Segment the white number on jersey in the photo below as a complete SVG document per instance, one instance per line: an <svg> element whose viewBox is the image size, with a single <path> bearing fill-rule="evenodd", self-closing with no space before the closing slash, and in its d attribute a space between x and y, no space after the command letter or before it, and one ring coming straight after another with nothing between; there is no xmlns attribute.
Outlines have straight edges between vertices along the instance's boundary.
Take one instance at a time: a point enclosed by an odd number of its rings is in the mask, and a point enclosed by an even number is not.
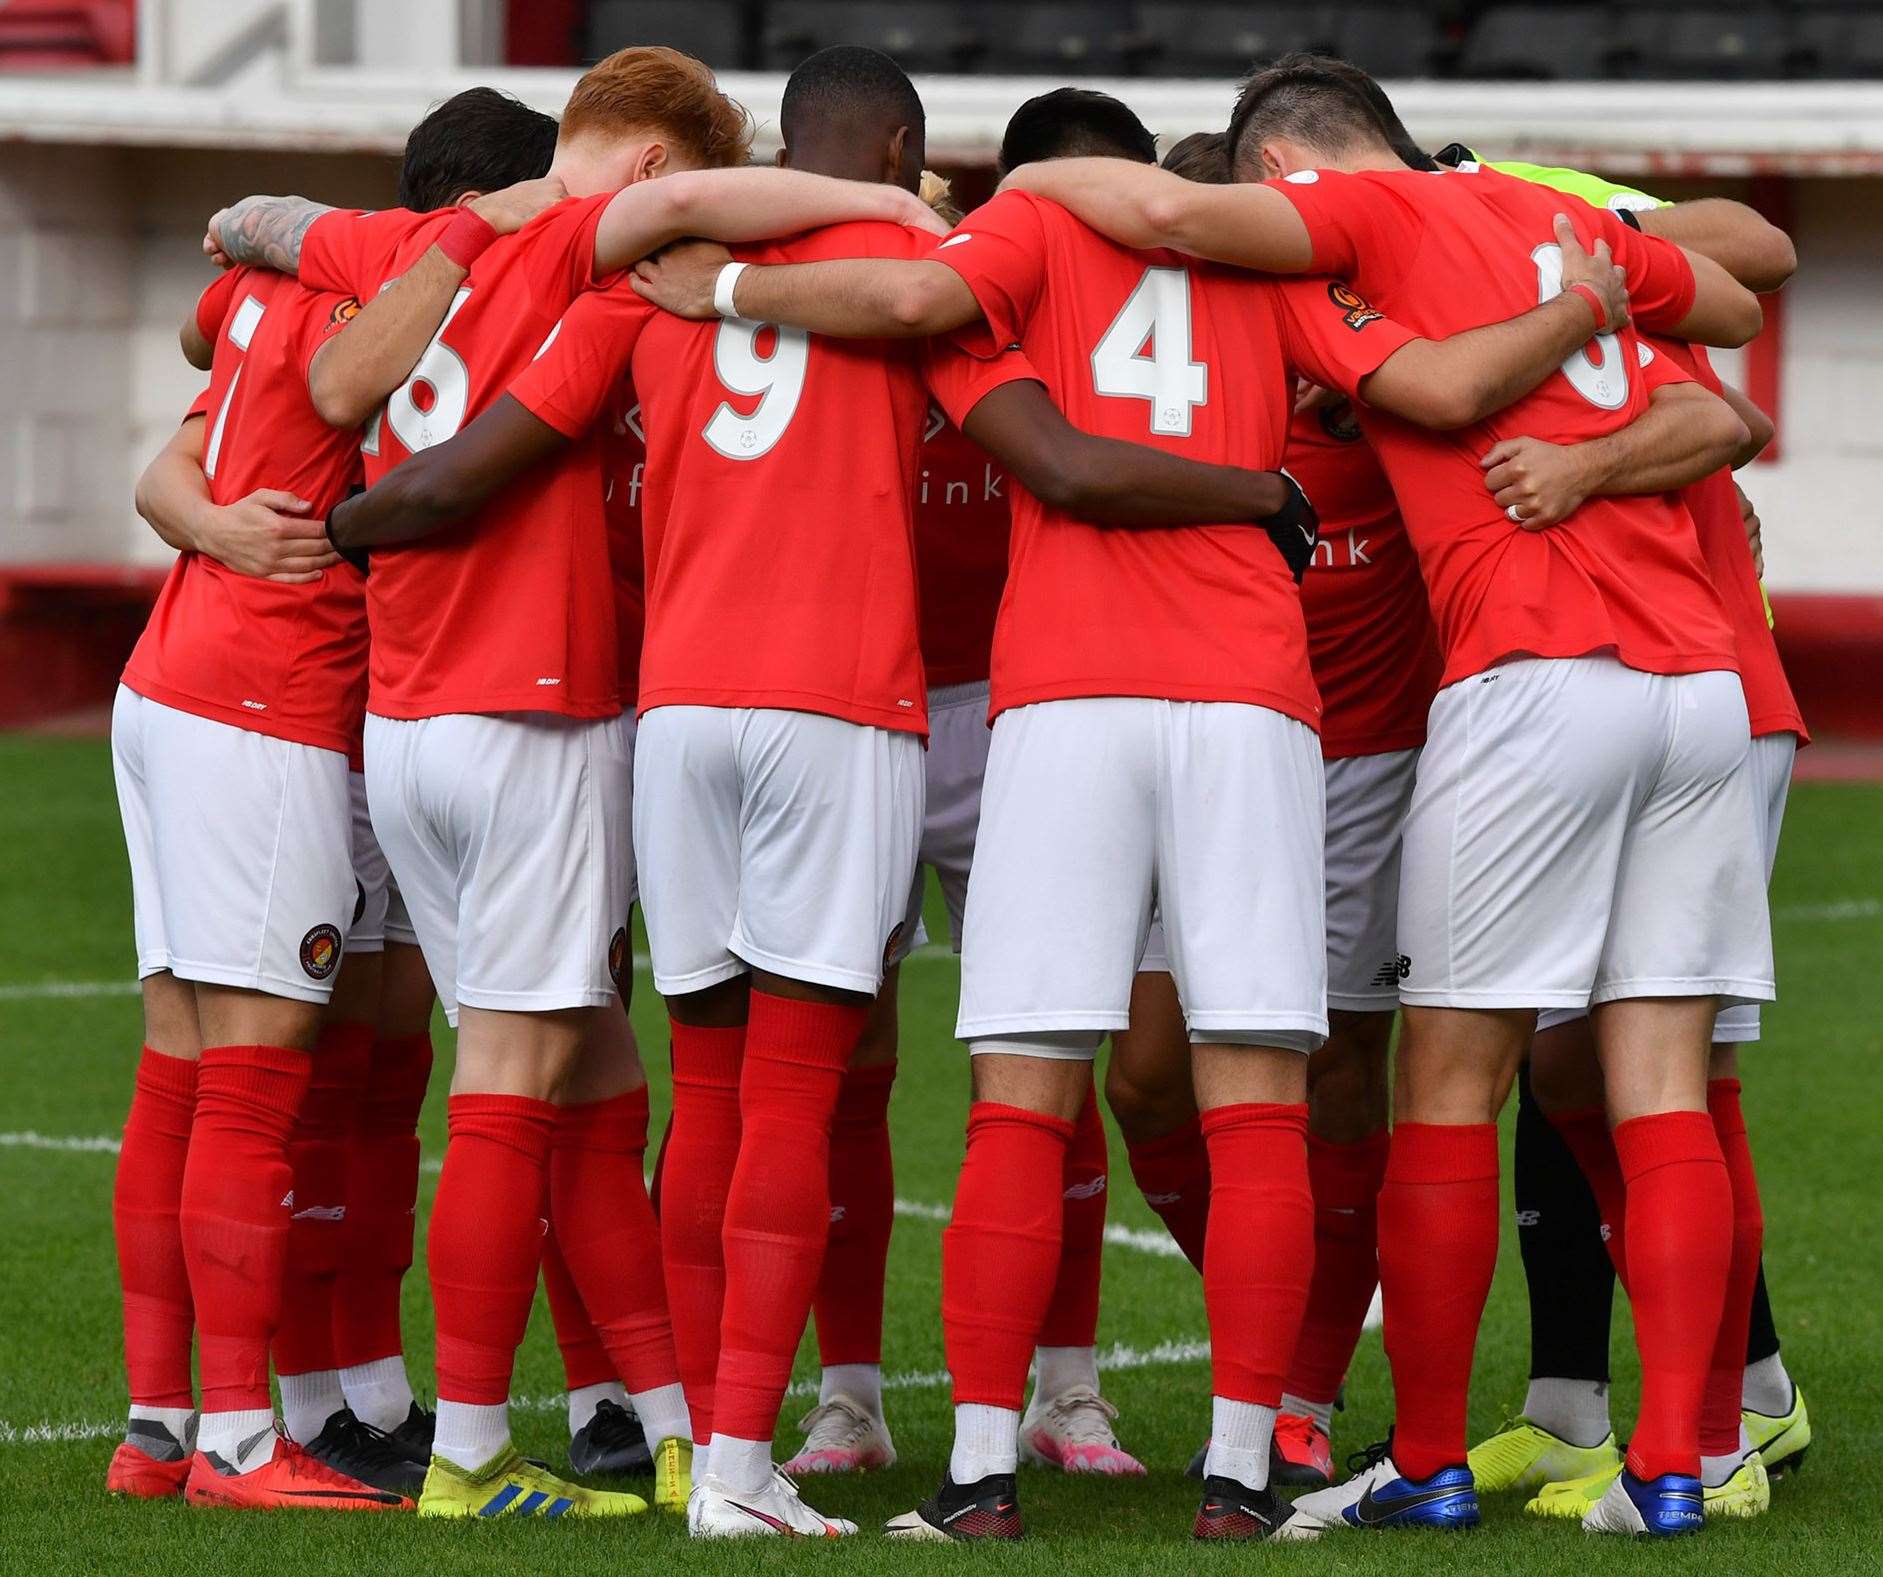
<svg viewBox="0 0 1883 1577"><path fill-rule="evenodd" d="M442 337L472 292L467 285L458 290L435 335L403 384L390 395L381 411L373 416L362 442L362 452L376 457L380 452L382 421L389 422L394 434L410 455L450 439L461 428L468 410L469 386L468 366L456 352L442 342ZM430 409L420 410L412 391L422 382L432 391Z"/></svg>
<svg viewBox="0 0 1883 1577"><path fill-rule="evenodd" d="M803 390L808 363L809 335L804 329L731 318L720 322L714 344L714 367L720 383L729 393L761 399L751 416L742 415L729 403L721 402L703 430L704 439L720 454L739 462L759 458L776 445L795 415ZM769 355L758 354L758 335L769 326L777 338Z"/></svg>
<svg viewBox="0 0 1883 1577"><path fill-rule="evenodd" d="M1160 435L1183 436L1191 433L1193 408L1208 402L1208 365L1192 360L1190 274L1182 268L1152 267L1147 270L1092 353L1094 391L1103 396L1144 399L1150 405L1150 432Z"/></svg>
<svg viewBox="0 0 1883 1577"><path fill-rule="evenodd" d="M238 348L246 352L265 311L265 304L254 295L245 296L229 325L227 338ZM205 477L212 480L215 476L224 436L225 426L240 380L243 368L238 366L216 417L205 452L203 467Z"/></svg>
<svg viewBox="0 0 1883 1577"><path fill-rule="evenodd" d="M1562 363L1561 371L1575 391L1591 404L1605 410L1618 410L1626 406L1629 396L1628 371L1615 333L1596 334L1593 341L1601 360L1592 358L1588 344L1579 348ZM1538 302L1545 303L1562 293L1562 248L1553 242L1537 246L1530 255L1538 273Z"/></svg>

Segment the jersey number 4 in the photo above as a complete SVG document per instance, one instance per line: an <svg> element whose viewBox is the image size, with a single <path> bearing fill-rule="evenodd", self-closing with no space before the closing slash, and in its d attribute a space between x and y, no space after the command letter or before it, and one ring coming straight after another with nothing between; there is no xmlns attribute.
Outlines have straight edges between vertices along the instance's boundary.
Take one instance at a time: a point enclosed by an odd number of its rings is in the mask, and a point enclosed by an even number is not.
<svg viewBox="0 0 1883 1577"><path fill-rule="evenodd" d="M1181 268L1148 267L1095 348L1091 357L1094 391L1101 396L1142 399L1149 403L1150 431L1155 435L1188 436L1192 430L1193 409L1208 402L1208 365L1192 359L1192 322L1189 272Z"/></svg>
<svg viewBox="0 0 1883 1577"><path fill-rule="evenodd" d="M779 442L794 417L803 392L808 364L809 335L802 329L733 318L722 320L714 338L714 369L719 382L728 393L759 400L750 415L742 414L728 401L720 403L702 431L705 441L720 454L736 462L761 458ZM761 354L758 340L767 330L775 337L770 350Z"/></svg>

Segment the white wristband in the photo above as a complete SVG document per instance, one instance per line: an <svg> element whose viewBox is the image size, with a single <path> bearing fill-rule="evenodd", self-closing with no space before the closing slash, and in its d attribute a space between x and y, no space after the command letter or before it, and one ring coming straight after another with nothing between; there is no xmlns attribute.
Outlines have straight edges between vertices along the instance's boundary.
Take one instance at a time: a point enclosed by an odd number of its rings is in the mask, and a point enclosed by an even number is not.
<svg viewBox="0 0 1883 1577"><path fill-rule="evenodd" d="M737 279L748 265L742 262L732 262L723 266L716 278L713 295L714 308L722 318L735 318L739 316L734 304L734 297Z"/></svg>

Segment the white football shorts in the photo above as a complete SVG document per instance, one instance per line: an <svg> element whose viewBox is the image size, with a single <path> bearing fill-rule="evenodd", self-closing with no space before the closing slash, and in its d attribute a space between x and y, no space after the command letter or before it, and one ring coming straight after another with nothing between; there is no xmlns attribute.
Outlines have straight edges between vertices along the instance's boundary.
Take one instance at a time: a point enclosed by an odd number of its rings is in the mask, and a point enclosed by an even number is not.
<svg viewBox="0 0 1883 1577"><path fill-rule="evenodd" d="M1752 797L1758 824L1754 832L1763 851L1767 884L1773 871L1797 747L1797 736L1787 732L1753 737L1743 770L1750 774L1753 785ZM1739 1002L1721 1009L1716 1019L1713 1037L1714 1044L1757 1042L1761 1033L1760 1005L1756 1002ZM1552 1009L1539 1014L1538 1031L1587 1016L1586 1010Z"/></svg>
<svg viewBox="0 0 1883 1577"><path fill-rule="evenodd" d="M1772 948L1748 756L1748 721L1738 675L1724 670L1674 676L1638 672L1606 657L1516 660L1446 687L1434 702L1403 841L1398 947L1402 960L1401 1001L1410 1005L1473 1008L1576 1008L1624 998L1699 995L1754 1002L1774 995Z"/></svg>
<svg viewBox="0 0 1883 1577"><path fill-rule="evenodd" d="M698 991L752 968L835 989L874 994L898 946L923 818L924 791L921 737L814 713L774 709L663 705L642 716L635 768L634 831L655 986L666 997Z"/></svg>
<svg viewBox="0 0 1883 1577"><path fill-rule="evenodd" d="M982 681L928 691L930 736L925 758L926 807L915 875L911 886L900 945L891 963L900 963L927 935L922 918L927 868L935 872L947 910L952 946L960 953L967 887L974 853L991 734L987 722L989 683Z"/></svg>
<svg viewBox="0 0 1883 1577"><path fill-rule="evenodd" d="M120 685L111 719L114 770L132 876L135 938L140 978L166 970L185 980L248 989L318 1005L329 1001L357 900L351 853L347 758L343 753L277 738L165 706Z"/></svg>
<svg viewBox="0 0 1883 1577"><path fill-rule="evenodd" d="M1314 1048L1326 1035L1323 780L1318 738L1310 728L1275 711L1239 703L1098 697L1043 702L1002 712L993 729L978 842L966 913L958 1036L982 1051L1090 1056L1105 1032L1127 1027L1132 980L1143 955L1154 906L1162 916L1169 962L1194 1040Z"/></svg>
<svg viewBox="0 0 1883 1577"><path fill-rule="evenodd" d="M581 721L544 713L451 714L416 720L395 720L367 714L366 777L373 823L448 1019L455 1027L460 1005L509 1012L545 1012L613 1003L619 973L626 965L634 873L631 820L634 726L631 717Z"/></svg>
<svg viewBox="0 0 1883 1577"><path fill-rule="evenodd" d="M349 772L349 793L351 820L351 844L356 890L352 921L346 936L346 950L351 955L383 952L386 943L392 887L389 866L372 830L363 772Z"/></svg>

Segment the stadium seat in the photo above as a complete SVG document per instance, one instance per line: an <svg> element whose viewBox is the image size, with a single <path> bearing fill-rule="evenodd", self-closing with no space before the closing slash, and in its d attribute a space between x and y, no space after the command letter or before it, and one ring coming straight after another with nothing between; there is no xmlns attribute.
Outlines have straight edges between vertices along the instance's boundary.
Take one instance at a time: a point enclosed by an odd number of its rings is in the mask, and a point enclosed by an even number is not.
<svg viewBox="0 0 1883 1577"><path fill-rule="evenodd" d="M693 55L718 70L736 70L747 66L749 56L744 25L744 6L737 0L594 0L588 11L585 60L592 62L629 45L665 45Z"/></svg>
<svg viewBox="0 0 1883 1577"><path fill-rule="evenodd" d="M1829 79L1872 80L1883 78L1883 12L1872 5L1845 2L1837 4L1805 4L1795 18L1788 58L1789 74Z"/></svg>
<svg viewBox="0 0 1883 1577"><path fill-rule="evenodd" d="M1459 75L1482 79L1538 80L1598 78L1607 75L1614 48L1609 7L1593 4L1541 5L1540 4L1491 6L1477 21L1467 37L1459 61Z"/></svg>
<svg viewBox="0 0 1883 1577"><path fill-rule="evenodd" d="M1406 78L1430 75L1441 40L1438 24L1429 8L1389 4L1360 4L1335 7L1338 30L1334 49L1345 58L1380 78Z"/></svg>
<svg viewBox="0 0 1883 1577"><path fill-rule="evenodd" d="M135 6L132 0L0 0L0 70L66 69L129 64L135 59Z"/></svg>
<svg viewBox="0 0 1883 1577"><path fill-rule="evenodd" d="M1337 48L1340 30L1335 14L1339 8L1318 4L1145 4L1136 6L1136 29L1145 42L1144 69L1153 74L1187 77L1237 77L1247 72L1254 63L1296 50L1325 50ZM1389 7L1365 7L1369 11L1394 10Z"/></svg>
<svg viewBox="0 0 1883 1577"><path fill-rule="evenodd" d="M957 72L967 70L981 38L970 8L955 4L913 0L908 3L873 3L869 0L813 0L809 4L786 0L766 6L759 61L765 70L789 71L814 50L838 43L859 44L883 50L910 72Z"/></svg>
<svg viewBox="0 0 1883 1577"><path fill-rule="evenodd" d="M985 4L978 7L987 48L980 67L988 72L1055 77L1126 74L1140 53L1133 28L1132 6L1120 4L1051 4Z"/></svg>
<svg viewBox="0 0 1883 1577"><path fill-rule="evenodd" d="M1773 5L1630 6L1623 14L1617 32L1618 53L1613 65L1617 75L1636 80L1754 80L1782 75L1789 47L1788 18Z"/></svg>

